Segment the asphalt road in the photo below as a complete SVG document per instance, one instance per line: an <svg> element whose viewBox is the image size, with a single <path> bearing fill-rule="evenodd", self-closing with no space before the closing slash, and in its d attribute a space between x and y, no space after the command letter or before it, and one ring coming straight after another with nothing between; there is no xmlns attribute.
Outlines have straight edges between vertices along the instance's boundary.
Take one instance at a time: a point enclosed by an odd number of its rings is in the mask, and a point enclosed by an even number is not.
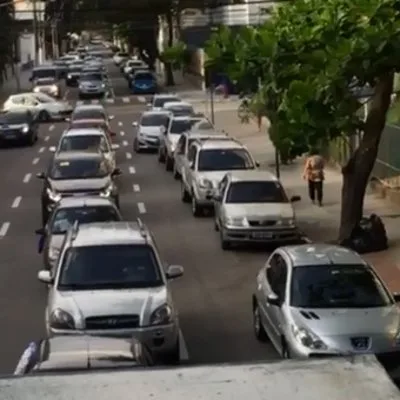
<svg viewBox="0 0 400 400"><path fill-rule="evenodd" d="M269 345L259 344L253 336L251 321L251 295L256 273L266 259L266 253L243 252L223 252L209 218L193 219L189 206L181 202L178 182L157 161L154 154L135 154L132 147L134 135L132 123L144 108L145 100L129 95L125 80L119 76L115 68L110 68L116 99L107 106L115 118L112 122L113 128L118 134L118 142L121 146L118 152L119 165L125 174L121 177L121 207L126 220L133 220L140 216L154 233L162 256L167 263L183 265L185 269L185 276L173 283L173 289L176 305L180 313L182 336L181 358L190 364L257 360L278 358L275 352ZM37 239L34 230L40 227L40 200L41 182L35 178L35 174L45 170L51 155L48 147L56 145L65 123L43 124L40 129L40 141L33 147L13 147L0 149L0 184L2 188L0 202L0 373L10 373L28 342L44 336L44 309L47 289L37 281L37 273L41 266L42 257L37 254ZM70 101L76 100L76 91L72 90L67 94ZM129 102L121 101L124 97L129 98Z"/></svg>

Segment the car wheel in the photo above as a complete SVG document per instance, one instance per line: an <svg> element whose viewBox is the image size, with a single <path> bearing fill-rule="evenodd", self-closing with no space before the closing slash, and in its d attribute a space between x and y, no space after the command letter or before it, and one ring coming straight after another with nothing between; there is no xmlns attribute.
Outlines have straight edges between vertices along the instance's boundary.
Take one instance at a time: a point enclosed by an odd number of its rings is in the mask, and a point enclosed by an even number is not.
<svg viewBox="0 0 400 400"><path fill-rule="evenodd" d="M254 302L253 309L253 328L256 339L261 342L265 342L269 339L268 338L267 334L262 324L261 320L260 309L258 304L255 300Z"/></svg>
<svg viewBox="0 0 400 400"><path fill-rule="evenodd" d="M173 159L171 157L167 156L166 159L165 163L165 167L166 171L172 171L173 169Z"/></svg>
<svg viewBox="0 0 400 400"><path fill-rule="evenodd" d="M48 112L44 110L40 111L40 112L38 116L38 120L41 122L46 122L50 121L50 116Z"/></svg>
<svg viewBox="0 0 400 400"><path fill-rule="evenodd" d="M134 150L136 153L140 153L141 151L140 147L139 146L138 141L135 137L134 141L134 145L133 146Z"/></svg>
<svg viewBox="0 0 400 400"><path fill-rule="evenodd" d="M219 230L220 234L220 241L221 249L224 250L229 250L231 247L231 243L227 240L224 237L222 229Z"/></svg>
<svg viewBox="0 0 400 400"><path fill-rule="evenodd" d="M287 359L291 359L291 354L289 346L286 341L285 338L282 338L282 355L281 353L282 358Z"/></svg>
<svg viewBox="0 0 400 400"><path fill-rule="evenodd" d="M199 205L194 194L192 194L191 199L192 213L194 217L201 217L203 214L203 208L200 206Z"/></svg>
<svg viewBox="0 0 400 400"><path fill-rule="evenodd" d="M159 149L158 156L158 160L160 163L164 163L165 161L165 155L162 149Z"/></svg>
<svg viewBox="0 0 400 400"><path fill-rule="evenodd" d="M190 202L190 197L191 197L189 193L186 189L184 184L181 180L181 198L182 202L186 203Z"/></svg>
<svg viewBox="0 0 400 400"><path fill-rule="evenodd" d="M163 360L165 364L170 365L179 365L180 363L180 344L178 339L177 342L174 348L163 356Z"/></svg>

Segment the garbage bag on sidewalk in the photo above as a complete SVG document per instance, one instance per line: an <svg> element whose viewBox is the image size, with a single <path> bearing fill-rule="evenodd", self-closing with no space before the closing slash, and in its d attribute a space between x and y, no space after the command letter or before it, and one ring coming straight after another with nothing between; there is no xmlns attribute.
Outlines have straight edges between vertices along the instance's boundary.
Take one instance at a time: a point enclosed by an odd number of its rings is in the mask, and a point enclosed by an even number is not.
<svg viewBox="0 0 400 400"><path fill-rule="evenodd" d="M341 243L341 245L352 249L361 254L371 252L376 252L386 250L388 247L388 240L385 227L381 218L375 214L370 215L372 216L362 218L358 225L353 231L350 239Z"/></svg>

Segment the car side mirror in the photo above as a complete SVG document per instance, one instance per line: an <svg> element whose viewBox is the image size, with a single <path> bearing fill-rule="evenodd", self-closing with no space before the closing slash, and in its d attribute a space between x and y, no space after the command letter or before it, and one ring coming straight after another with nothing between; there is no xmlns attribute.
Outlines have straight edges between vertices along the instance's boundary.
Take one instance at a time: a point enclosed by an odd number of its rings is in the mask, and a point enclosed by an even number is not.
<svg viewBox="0 0 400 400"><path fill-rule="evenodd" d="M260 167L260 163L259 162L255 162L255 165L258 169Z"/></svg>
<svg viewBox="0 0 400 400"><path fill-rule="evenodd" d="M280 306L281 304L279 297L275 294L271 294L267 296L267 303L270 305L276 306Z"/></svg>
<svg viewBox="0 0 400 400"><path fill-rule="evenodd" d="M296 196L292 196L290 199L290 202L293 202L291 203L301 201L301 196L295 195Z"/></svg>
<svg viewBox="0 0 400 400"><path fill-rule="evenodd" d="M184 272L184 270L182 266L176 265L169 265L166 271L166 278L170 280L175 279L182 276Z"/></svg>
<svg viewBox="0 0 400 400"><path fill-rule="evenodd" d="M195 162L191 161L189 163L189 167L192 171L194 168L194 163Z"/></svg>
<svg viewBox="0 0 400 400"><path fill-rule="evenodd" d="M51 146L50 148L49 146L49 151L55 153L56 151L56 147L55 146Z"/></svg>
<svg viewBox="0 0 400 400"><path fill-rule="evenodd" d="M110 115L108 118L110 120L112 120L116 117L114 115Z"/></svg>
<svg viewBox="0 0 400 400"><path fill-rule="evenodd" d="M400 303L400 292L396 292L392 294L395 302L398 303Z"/></svg>
<svg viewBox="0 0 400 400"><path fill-rule="evenodd" d="M120 148L119 144L112 144L111 146L112 150L118 150Z"/></svg>
<svg viewBox="0 0 400 400"><path fill-rule="evenodd" d="M36 176L38 179L45 179L45 173L43 172L39 172L41 173L37 173Z"/></svg>
<svg viewBox="0 0 400 400"><path fill-rule="evenodd" d="M132 123L133 128L134 127L138 127L138 123L139 122L135 121L133 122Z"/></svg>
<svg viewBox="0 0 400 400"><path fill-rule="evenodd" d="M46 270L42 270L38 272L38 280L42 282L43 283L47 284L51 284L53 283L53 279L51 275L50 271Z"/></svg>
<svg viewBox="0 0 400 400"><path fill-rule="evenodd" d="M112 171L112 176L118 176L122 175L122 172L120 168L115 168L113 172Z"/></svg>
<svg viewBox="0 0 400 400"><path fill-rule="evenodd" d="M45 230L44 228L40 228L35 230L35 234L39 235L43 236L41 235L45 235Z"/></svg>

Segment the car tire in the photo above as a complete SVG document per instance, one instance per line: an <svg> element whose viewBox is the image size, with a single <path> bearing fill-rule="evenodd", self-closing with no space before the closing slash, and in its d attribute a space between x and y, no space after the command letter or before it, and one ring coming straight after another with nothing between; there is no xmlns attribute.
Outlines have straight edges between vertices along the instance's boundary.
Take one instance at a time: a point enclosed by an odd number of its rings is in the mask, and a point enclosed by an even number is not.
<svg viewBox="0 0 400 400"><path fill-rule="evenodd" d="M167 353L163 355L163 360L165 364L170 365L179 365L180 363L180 344L179 339L178 339L176 344L172 350Z"/></svg>
<svg viewBox="0 0 400 400"><path fill-rule="evenodd" d="M138 141L135 137L134 141L133 148L136 153L140 153L141 151L141 150L139 146Z"/></svg>
<svg viewBox="0 0 400 400"><path fill-rule="evenodd" d="M222 229L219 230L220 234L220 241L221 249L225 251L226 250L230 250L231 246L231 245L230 241L226 240L223 235Z"/></svg>
<svg viewBox="0 0 400 400"><path fill-rule="evenodd" d="M257 301L255 299L253 302L253 328L254 334L257 340L261 342L267 342L268 340L268 336L261 322L260 311L260 309Z"/></svg>
<svg viewBox="0 0 400 400"><path fill-rule="evenodd" d="M199 205L194 194L192 194L191 199L191 204L192 212L193 216L197 218L203 216L204 214L203 210L204 211L203 207L199 206Z"/></svg>
<svg viewBox="0 0 400 400"><path fill-rule="evenodd" d="M39 122L49 122L51 118L50 117L49 113L47 111L43 110L39 112L38 118Z"/></svg>
<svg viewBox="0 0 400 400"><path fill-rule="evenodd" d="M285 338L283 336L281 340L282 342L282 350L281 357L284 359L291 359L291 352L288 344L287 343Z"/></svg>
<svg viewBox="0 0 400 400"><path fill-rule="evenodd" d="M168 156L167 155L165 162L165 167L166 171L172 171L173 169L173 163L174 163L172 158Z"/></svg>
<svg viewBox="0 0 400 400"><path fill-rule="evenodd" d="M42 226L45 227L49 217L49 213L46 209L44 205L42 203L42 213L41 211L42 217Z"/></svg>
<svg viewBox="0 0 400 400"><path fill-rule="evenodd" d="M181 180L181 198L182 202L187 203L189 203L191 198L190 194L189 193L186 189L184 184Z"/></svg>
<svg viewBox="0 0 400 400"><path fill-rule="evenodd" d="M158 154L158 160L160 163L164 163L165 161L165 155L161 149L159 149Z"/></svg>

